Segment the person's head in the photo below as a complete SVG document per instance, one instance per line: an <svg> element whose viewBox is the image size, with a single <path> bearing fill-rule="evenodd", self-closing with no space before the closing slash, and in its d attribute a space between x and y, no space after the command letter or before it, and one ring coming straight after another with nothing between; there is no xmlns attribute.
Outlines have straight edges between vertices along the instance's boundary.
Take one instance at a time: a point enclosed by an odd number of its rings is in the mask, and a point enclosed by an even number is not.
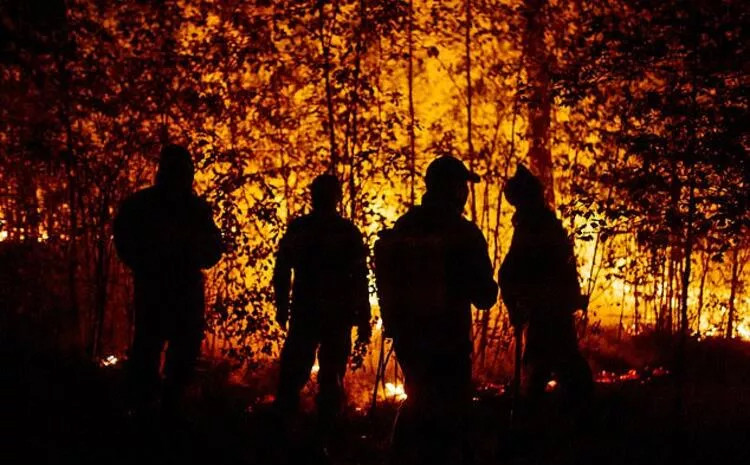
<svg viewBox="0 0 750 465"><path fill-rule="evenodd" d="M187 149L179 145L174 144L170 144L163 147L160 157L156 178L156 185L174 193L189 193L192 189L194 174L194 168L191 157Z"/></svg>
<svg viewBox="0 0 750 465"><path fill-rule="evenodd" d="M523 165L519 164L514 175L508 180L504 188L504 193L506 198L510 204L517 208L536 207L545 205L543 186L539 179L535 176Z"/></svg>
<svg viewBox="0 0 750 465"><path fill-rule="evenodd" d="M328 174L323 174L316 177L311 184L310 188L313 210L319 212L335 212L342 195L342 191L340 183L336 176Z"/></svg>
<svg viewBox="0 0 750 465"><path fill-rule="evenodd" d="M443 204L448 207L462 212L468 198L469 191L467 183L470 182L475 183L480 181L480 177L475 173L471 171L459 160L454 157L448 155L444 155L437 158L431 162L427 169L425 176L425 180L427 191L427 195L432 201Z"/></svg>

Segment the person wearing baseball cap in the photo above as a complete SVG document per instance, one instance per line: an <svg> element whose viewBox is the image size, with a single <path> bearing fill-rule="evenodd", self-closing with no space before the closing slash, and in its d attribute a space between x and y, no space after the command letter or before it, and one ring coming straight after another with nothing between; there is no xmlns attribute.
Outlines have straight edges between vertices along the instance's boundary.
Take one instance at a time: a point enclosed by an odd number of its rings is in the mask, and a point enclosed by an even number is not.
<svg viewBox="0 0 750 465"><path fill-rule="evenodd" d="M396 356L404 372L407 400L396 427L393 448L394 457L419 457L416 463L463 463L469 460L464 425L472 394L471 377L471 305L486 311L496 303L497 291L486 241L481 230L462 215L469 194L468 182L480 182L479 176L471 171L459 160L451 156L442 156L430 162L425 175L426 191L420 203L398 219L393 229L382 231L375 250L376 278L385 334L393 339Z"/></svg>
<svg viewBox="0 0 750 465"><path fill-rule="evenodd" d="M425 180L427 190L423 202L440 207L445 207L462 212L468 197L469 192L467 182L476 183L480 181L480 177L475 173L471 171L458 159L448 154L437 158L431 162L426 171Z"/></svg>

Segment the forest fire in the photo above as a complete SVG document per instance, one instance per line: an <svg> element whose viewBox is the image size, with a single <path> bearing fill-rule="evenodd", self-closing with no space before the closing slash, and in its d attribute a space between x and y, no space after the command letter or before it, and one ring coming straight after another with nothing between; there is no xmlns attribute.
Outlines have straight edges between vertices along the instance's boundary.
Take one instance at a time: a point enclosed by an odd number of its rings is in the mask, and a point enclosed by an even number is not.
<svg viewBox="0 0 750 465"><path fill-rule="evenodd" d="M407 395L404 388L403 384L387 382L385 385L385 390L386 398L392 400L398 401L402 401L407 399Z"/></svg>
<svg viewBox="0 0 750 465"><path fill-rule="evenodd" d="M171 408L186 390L189 402L248 405L225 392L256 398L249 416L292 411L303 387L303 404L332 411L341 398L368 415L374 426L397 408L421 401L407 395L402 368L433 358L430 375L459 374L479 386L469 403L480 411L488 398L517 415L529 391L563 403L571 377L595 385L594 395L675 388L675 397L691 393L683 384L724 368L727 358L742 360L750 335L750 161L747 27L750 9L745 1L569 2L550 0L340 0L106 2L89 0L52 0L48 9L21 0L9 0L0 9L0 323L18 359L64 367L80 364L109 382L152 384L158 400L124 399ZM40 376L17 389L18 395L44 398L45 368ZM430 183L429 168L446 159L463 167ZM386 268L401 292L388 314ZM700 400L678 398L674 405L693 406ZM420 343L400 345L406 331ZM387 317L410 319L406 324L391 324ZM201 376L187 387L196 364ZM513 196L514 181L527 182ZM382 259L391 237L392 256ZM370 440L380 434L352 435Z"/></svg>
<svg viewBox="0 0 750 465"><path fill-rule="evenodd" d="M745 319L750 304L743 292L750 257L746 236L723 224L744 221L727 210L746 188L737 165L719 166L712 156L720 147L707 147L695 164L672 168L664 159L648 165L665 185L688 186L689 169L702 169L701 180L721 179L735 190L717 190L711 183L699 185L701 204L690 210L688 189L669 189L673 204L665 203L658 189L646 197L625 179L643 179L646 166L621 163L622 151L628 149L637 160L649 156L640 146L622 147L621 141L685 136L668 132L648 134L648 120L661 110L653 86L674 67L670 57L661 57L645 82L619 73L619 60L629 59L609 49L591 82L555 82L555 88L569 89L545 105L554 118L540 116L523 102L549 91L550 83L534 69L523 70L523 54L541 50L531 39L545 35L499 35L486 44L443 41L444 30L426 21L429 2L415 2L417 37L407 38L389 21L375 28L396 48L375 53L381 38L359 33L326 6L321 14L329 19L332 44L361 43L354 56L333 45L328 56L311 35L298 36L322 53L297 56L293 45L300 30L317 24L317 13L297 24L275 23L283 35L267 30L266 16L285 9L247 3L239 14L218 1L205 12L173 1L160 6L106 6L95 14L82 2L72 2L60 20L75 46L60 56L53 41L28 53L40 55L38 61L19 59L2 78L7 95L0 141L13 155L13 141L41 152L27 158L11 155L3 162L2 243L55 240L54 251L69 267L59 282L91 284L64 291L75 298L88 347L123 349L127 339L126 276L111 249L110 219L124 196L150 181L153 154L131 142L182 134L200 159L196 181L199 191L218 207L215 213L227 241L239 245L208 278L215 314L238 311L234 318L212 318L211 333L220 334L225 353L251 353L261 359L274 328L265 324L272 310L265 293L273 250L286 221L303 209L306 186L315 174L332 166L348 184L341 206L372 242L380 228L391 223L423 191L418 176L437 152L456 153L484 178L477 192L472 191L466 213L486 233L493 263L497 263L509 244L512 212L499 194L514 164L524 160L550 184L549 193L575 240L581 282L591 302L590 314L633 335L649 330L675 331L685 313L689 330L701 333L716 325L716 334L750 338ZM100 92L94 100L66 102L59 97L77 93L55 88L23 91L25 73L48 75L63 71L71 85ZM500 351L491 345L507 337L504 310L500 304L475 323L484 355ZM592 32L583 12L561 11L566 23L579 25L554 39L566 44L577 33L596 46L610 31ZM503 30L523 30L525 17L475 5L475 24L497 24ZM155 43L133 41L151 26L130 21L144 13L179 18ZM725 87L705 89L703 104L720 113L738 90L729 76ZM588 54L565 46L543 56L554 60L558 76ZM411 41L419 44L408 61L420 62L418 71L405 76L401 64L382 60ZM46 108L57 109L45 124L45 140L34 140L32 109L46 114ZM108 47L121 49L123 57L98 64L95 51ZM66 61L68 68L36 69L46 54ZM247 67L214 67L220 49ZM163 69L158 60L169 60L175 67L169 74L143 73L143 65ZM121 76L134 83L127 98L114 98ZM685 244L679 237L692 230L689 259L695 262L686 277ZM274 46L250 48L243 38L261 35ZM67 115L71 107L82 107L93 101L110 102L107 106ZM603 101L587 101L582 85L595 86ZM489 61L487 68L463 66L467 56ZM653 220L654 211L679 221L670 227ZM722 127L705 127L689 134L724 134ZM341 79L326 89L322 68ZM103 324L118 329L110 342L100 331ZM447 2L443 7L462 15L461 2ZM657 105L650 114L638 114L641 102ZM85 24L100 24L102 35L88 34ZM547 141L541 152L530 145L541 136ZM92 88L85 80L101 74L102 81ZM605 8L595 14L630 15ZM664 101L683 101L687 96L677 93ZM192 57L190 64L167 57ZM352 70L359 69L361 82L353 80ZM494 75L490 69L519 70ZM741 160L742 152L720 159ZM403 122L385 132L390 120ZM238 14L244 19L238 23L226 19ZM628 102L619 92L631 88ZM626 125L622 115L640 123ZM148 118L156 112L169 118ZM268 328L258 334L247 328ZM253 69L252 59L265 65ZM279 102L271 113L269 102Z"/></svg>

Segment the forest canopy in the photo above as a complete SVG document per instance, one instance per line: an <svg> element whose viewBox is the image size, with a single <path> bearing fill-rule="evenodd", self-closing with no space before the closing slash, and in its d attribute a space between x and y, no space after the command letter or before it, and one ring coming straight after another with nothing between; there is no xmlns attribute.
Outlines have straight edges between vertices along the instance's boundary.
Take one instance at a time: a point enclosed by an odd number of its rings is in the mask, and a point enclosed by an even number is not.
<svg viewBox="0 0 750 465"><path fill-rule="evenodd" d="M85 350L93 356L121 350L128 345L133 315L129 277L113 250L111 222L123 197L152 183L156 158L163 143L187 145L197 163L197 191L211 202L229 251L208 277L211 328L206 350L252 361L277 350L278 330L270 317L273 252L289 220L309 207L308 184L326 170L338 175L346 189L339 209L365 232L369 243L422 195L424 167L437 155L454 154L483 177L472 189L465 214L484 231L496 269L509 245L513 210L501 196L502 187L519 162L528 165L545 183L547 201L556 209L575 242L581 283L592 303L586 321L614 326L624 333L654 331L750 338L750 297L748 293L750 204L748 6L741 0L704 1L416 0L276 0L52 1L43 9L21 0L5 0L0 13L0 240L3 260L37 261L14 274L17 284L3 297L39 326L55 328L56 342ZM511 335L505 311L498 306L474 319L477 364L507 349Z"/></svg>

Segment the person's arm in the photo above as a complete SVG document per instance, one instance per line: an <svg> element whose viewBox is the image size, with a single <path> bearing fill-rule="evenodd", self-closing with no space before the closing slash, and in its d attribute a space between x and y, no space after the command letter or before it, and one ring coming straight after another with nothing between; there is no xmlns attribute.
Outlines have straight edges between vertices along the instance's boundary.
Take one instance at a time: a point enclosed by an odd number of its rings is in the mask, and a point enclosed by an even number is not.
<svg viewBox="0 0 750 465"><path fill-rule="evenodd" d="M472 303L478 308L484 310L488 310L496 303L498 287L493 278L492 264L488 252L488 247L485 238L479 229L474 226L473 237L471 244L470 260L471 260L469 268L473 271L473 277L470 281L471 290L470 294Z"/></svg>
<svg viewBox="0 0 750 465"><path fill-rule="evenodd" d="M393 229L384 229L378 233L379 238L374 245L375 275L380 314L382 319L384 336L390 338L397 337L398 331L397 325L399 313L393 309L399 300L396 289L395 284L398 279L394 263L396 235Z"/></svg>
<svg viewBox="0 0 750 465"><path fill-rule="evenodd" d="M512 244L503 261L498 274L498 281L502 300L508 311L510 323L517 328L522 326L527 322L528 316L527 311L523 308L522 299L519 293L520 284L518 278L519 267L518 264L518 256Z"/></svg>
<svg viewBox="0 0 750 465"><path fill-rule="evenodd" d="M275 320L282 328L285 328L289 315L291 276L292 269L290 243L291 241L290 230L280 240L274 267L272 280L274 289L276 311Z"/></svg>
<svg viewBox="0 0 750 465"><path fill-rule="evenodd" d="M206 201L201 201L200 206L198 230L198 243L193 245L194 251L197 255L199 268L206 269L212 267L220 260L224 250L221 232L214 221L210 205Z"/></svg>
<svg viewBox="0 0 750 465"><path fill-rule="evenodd" d="M354 300L354 321L357 328L357 335L359 340L364 342L369 341L371 334L370 320L371 318L371 310L369 300L369 288L367 262L368 250L363 240L361 233L357 230L354 237L355 257L353 272Z"/></svg>
<svg viewBox="0 0 750 465"><path fill-rule="evenodd" d="M546 282L546 265L548 250L537 232L527 228L522 224L516 224L514 230L510 247L499 272L499 279L502 298L508 310L511 323L516 327L524 325L528 321L530 311L542 298L546 290L541 284Z"/></svg>
<svg viewBox="0 0 750 465"><path fill-rule="evenodd" d="M588 303L587 298L583 297L578 277L578 273L573 243L569 236L559 220L555 223L554 236L555 240L551 247L550 256L554 257L553 262L550 281L555 283L559 291L560 304L564 305L572 312L579 309L586 311Z"/></svg>
<svg viewBox="0 0 750 465"><path fill-rule="evenodd" d="M118 255L128 268L135 270L141 266L143 252L138 244L137 229L139 226L139 221L135 214L133 203L131 199L126 199L121 205L114 220L113 225L114 244Z"/></svg>

